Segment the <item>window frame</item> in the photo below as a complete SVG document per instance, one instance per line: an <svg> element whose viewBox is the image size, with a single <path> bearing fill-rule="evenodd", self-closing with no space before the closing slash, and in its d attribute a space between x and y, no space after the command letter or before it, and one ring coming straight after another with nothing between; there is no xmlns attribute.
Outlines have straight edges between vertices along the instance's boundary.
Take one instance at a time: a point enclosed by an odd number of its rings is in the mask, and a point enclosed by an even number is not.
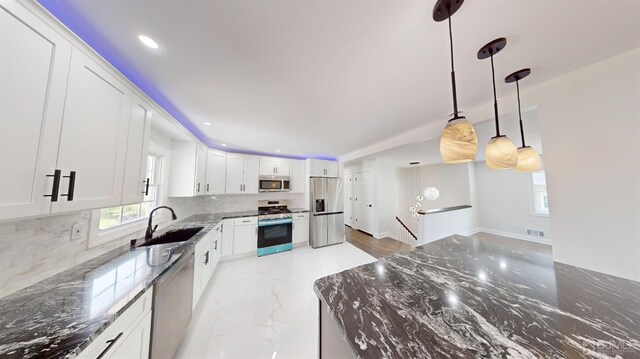
<svg viewBox="0 0 640 359"><path fill-rule="evenodd" d="M95 209L91 211L90 232L90 236L88 241L87 248L91 248L102 245L111 241L137 232L141 232L146 229L148 219L148 215L144 217L123 223L118 224L108 228L100 229L100 215L101 209ZM164 156L160 154L149 152L148 156L156 157L156 161L154 173L154 181L156 188L156 207L162 205L163 174L164 168ZM158 223L162 223L166 219L158 217ZM144 200L138 204L146 203ZM120 207L127 206L122 204Z"/></svg>
<svg viewBox="0 0 640 359"><path fill-rule="evenodd" d="M534 181L533 179L534 173L541 172L545 172L545 187L546 185L546 173L544 169L540 170L529 174L528 179L528 187L529 197L528 195L530 206L530 216L544 217L549 218L549 212L546 213L538 212L536 208L536 197L539 192L534 190ZM548 188L546 192L547 200L548 204Z"/></svg>

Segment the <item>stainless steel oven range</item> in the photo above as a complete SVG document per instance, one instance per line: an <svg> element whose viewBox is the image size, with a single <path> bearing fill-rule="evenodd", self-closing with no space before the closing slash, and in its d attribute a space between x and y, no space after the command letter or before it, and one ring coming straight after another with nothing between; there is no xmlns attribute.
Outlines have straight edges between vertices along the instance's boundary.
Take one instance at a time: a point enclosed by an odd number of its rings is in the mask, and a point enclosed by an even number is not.
<svg viewBox="0 0 640 359"><path fill-rule="evenodd" d="M291 250L293 234L292 232L293 222L292 214L287 208L287 202L284 200L270 200L272 201L259 200L258 231L258 247L257 252L258 256L262 256Z"/></svg>

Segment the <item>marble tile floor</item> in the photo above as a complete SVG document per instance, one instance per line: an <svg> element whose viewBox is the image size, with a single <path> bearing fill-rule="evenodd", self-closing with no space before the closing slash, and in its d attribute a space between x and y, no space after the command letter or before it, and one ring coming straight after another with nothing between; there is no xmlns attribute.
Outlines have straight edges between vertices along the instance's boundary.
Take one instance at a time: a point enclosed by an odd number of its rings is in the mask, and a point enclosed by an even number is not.
<svg viewBox="0 0 640 359"><path fill-rule="evenodd" d="M313 282L318 278L376 260L377 259L346 242L338 245L316 249L307 246L296 248L289 252L263 257L250 257L220 263L215 274L201 298L185 337L175 358L193 359L206 358L270 358L293 358L298 359L317 358L318 338L318 300L313 291Z"/></svg>

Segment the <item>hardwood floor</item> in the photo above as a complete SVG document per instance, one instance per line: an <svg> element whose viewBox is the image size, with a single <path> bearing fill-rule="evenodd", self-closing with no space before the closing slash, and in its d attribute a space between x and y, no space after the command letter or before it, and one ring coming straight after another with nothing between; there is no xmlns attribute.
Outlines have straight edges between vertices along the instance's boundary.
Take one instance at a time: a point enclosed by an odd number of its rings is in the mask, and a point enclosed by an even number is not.
<svg viewBox="0 0 640 359"><path fill-rule="evenodd" d="M377 239L370 235L353 229L349 226L345 226L345 231L346 241L374 257L379 258L397 253L407 252L413 249L411 245L404 243L392 238L386 237Z"/></svg>

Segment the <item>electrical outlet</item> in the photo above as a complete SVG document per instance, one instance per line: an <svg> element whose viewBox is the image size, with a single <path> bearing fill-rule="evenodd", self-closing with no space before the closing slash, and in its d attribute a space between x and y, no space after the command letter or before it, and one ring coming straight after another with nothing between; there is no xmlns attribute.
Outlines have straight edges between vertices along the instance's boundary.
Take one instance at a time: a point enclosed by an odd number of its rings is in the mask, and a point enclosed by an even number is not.
<svg viewBox="0 0 640 359"><path fill-rule="evenodd" d="M77 240L82 238L84 230L84 228L83 224L79 223L75 223L77 224L72 225L71 232L71 240Z"/></svg>

